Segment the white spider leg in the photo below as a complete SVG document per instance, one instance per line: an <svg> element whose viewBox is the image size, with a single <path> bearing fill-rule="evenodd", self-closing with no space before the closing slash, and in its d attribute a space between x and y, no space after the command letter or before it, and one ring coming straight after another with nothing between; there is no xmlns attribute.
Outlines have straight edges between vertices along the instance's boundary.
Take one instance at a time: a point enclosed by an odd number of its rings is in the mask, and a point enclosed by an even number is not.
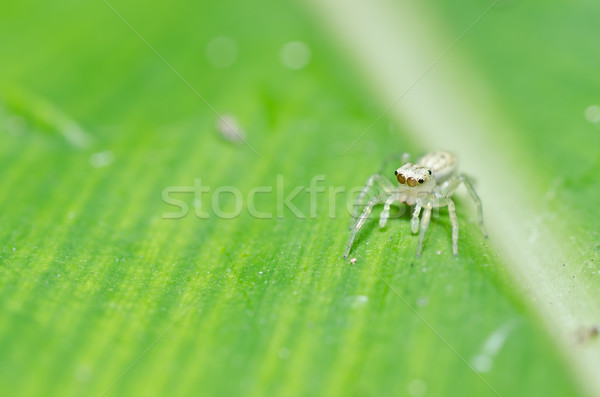
<svg viewBox="0 0 600 397"><path fill-rule="evenodd" d="M405 153L407 152L403 153L401 158L402 160L402 165L406 164L410 162L410 153Z"/></svg>
<svg viewBox="0 0 600 397"><path fill-rule="evenodd" d="M482 206L481 200L477 194L472 183L470 179L464 175L460 175L459 178L463 183L470 195L477 208L480 228L485 238L489 237L488 236L487 232L484 225Z"/></svg>
<svg viewBox="0 0 600 397"><path fill-rule="evenodd" d="M452 227L452 243L453 253L456 257L458 254L458 222L455 209L455 204L451 198L447 198L447 203L449 216Z"/></svg>
<svg viewBox="0 0 600 397"><path fill-rule="evenodd" d="M385 227L389 218L390 207L392 203L396 201L398 197L397 198L398 194L393 194L385 201L384 208L380 216L379 224L381 228Z"/></svg>
<svg viewBox="0 0 600 397"><path fill-rule="evenodd" d="M414 210L412 215L411 222L411 230L414 234L418 233L419 229L419 217L422 209L423 203L425 203L433 197L437 199L438 196L434 193L421 193L416 201ZM432 209L437 207L432 204Z"/></svg>
<svg viewBox="0 0 600 397"><path fill-rule="evenodd" d="M387 157L383 163L379 173L386 174L394 169L398 169L398 161L400 166L404 165L410 161L410 153L403 153L401 154L394 154ZM392 167L390 167L391 164L396 164ZM392 170L389 168L393 168Z"/></svg>
<svg viewBox="0 0 600 397"><path fill-rule="evenodd" d="M364 208L362 213L353 227L351 233L344 255L344 258L347 258L350 251L355 238L358 232L363 226L372 210L375 205L381 203L382 201L381 197L378 196L373 198L368 202Z"/></svg>
<svg viewBox="0 0 600 397"><path fill-rule="evenodd" d="M479 224L481 230L483 234L487 239L488 235L484 225L483 217L482 204L480 199L475 190L470 178L463 174L461 174L443 183L440 188L440 194L445 197L449 197L452 196L461 183L464 185L471 197L477 209Z"/></svg>
<svg viewBox="0 0 600 397"><path fill-rule="evenodd" d="M419 229L419 217L422 207L421 203L417 202L412 216L411 223L411 229L414 234L418 233Z"/></svg>
<svg viewBox="0 0 600 397"><path fill-rule="evenodd" d="M376 181L386 194L391 194L395 191L395 186L386 178L380 174L374 174L368 179L366 184L359 195L355 203L355 206L353 210L353 217L357 216L356 210L358 206L361 206L367 194L373 187Z"/></svg>
<svg viewBox="0 0 600 397"><path fill-rule="evenodd" d="M421 229L417 248L417 252L416 257L420 257L421 252L425 234L428 228L430 220L432 207L433 207L431 201L427 201L424 206L424 210L423 215L421 222Z"/></svg>

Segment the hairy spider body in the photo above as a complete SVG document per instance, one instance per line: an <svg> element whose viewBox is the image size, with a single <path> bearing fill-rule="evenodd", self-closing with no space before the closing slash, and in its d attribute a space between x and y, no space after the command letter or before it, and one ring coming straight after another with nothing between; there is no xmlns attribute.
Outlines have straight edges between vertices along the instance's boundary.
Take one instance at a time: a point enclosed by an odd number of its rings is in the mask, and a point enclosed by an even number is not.
<svg viewBox="0 0 600 397"><path fill-rule="evenodd" d="M484 226L481 201L475 191L472 183L467 176L458 172L458 162L456 156L447 151L440 150L429 153L422 157L414 164L410 162L410 157L407 153L402 156L402 166L394 171L399 186L394 186L387 178L379 174L371 175L357 199L357 206L363 206L363 211L352 226L351 235L345 251L344 258L348 256L357 233L364 225L374 206L378 204L385 204L380 216L379 223L381 227L385 226L389 218L390 206L395 203L403 203L410 206L415 205L411 221L411 229L414 234L420 232L417 249L417 258L421 253L423 240L431 218L432 208L448 207L449 216L452 227L452 245L454 255L458 255L458 222L453 201L451 197L459 186L463 183L477 207L480 227L483 234L487 238L487 233ZM365 198L376 189L375 185L383 191L375 195L365 204ZM421 220L418 219L422 210L423 212Z"/></svg>

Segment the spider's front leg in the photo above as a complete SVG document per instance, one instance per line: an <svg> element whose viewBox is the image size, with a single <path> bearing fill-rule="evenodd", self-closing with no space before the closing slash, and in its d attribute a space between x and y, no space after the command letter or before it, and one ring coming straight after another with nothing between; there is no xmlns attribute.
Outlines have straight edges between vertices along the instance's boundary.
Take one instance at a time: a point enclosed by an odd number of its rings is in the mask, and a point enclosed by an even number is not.
<svg viewBox="0 0 600 397"><path fill-rule="evenodd" d="M362 213L352 228L351 234L344 254L344 258L347 258L357 233L363 226L372 210L375 205L379 204L384 201L378 196L369 200L369 201L365 206Z"/></svg>
<svg viewBox="0 0 600 397"><path fill-rule="evenodd" d="M398 200L398 194L394 194L390 196L389 196L385 202L383 211L381 212L380 217L379 224L381 228L385 227L389 218L390 208L391 204Z"/></svg>
<svg viewBox="0 0 600 397"><path fill-rule="evenodd" d="M362 206L369 192L373 189L376 183L387 195L392 194L396 187L386 178L380 174L375 174L370 177L362 190L359 195L355 203L353 210L353 216L354 218L358 215L356 210L358 206Z"/></svg>
<svg viewBox="0 0 600 397"><path fill-rule="evenodd" d="M411 223L411 229L414 234L418 233L419 229L419 217L422 207L421 203L417 202L412 216Z"/></svg>

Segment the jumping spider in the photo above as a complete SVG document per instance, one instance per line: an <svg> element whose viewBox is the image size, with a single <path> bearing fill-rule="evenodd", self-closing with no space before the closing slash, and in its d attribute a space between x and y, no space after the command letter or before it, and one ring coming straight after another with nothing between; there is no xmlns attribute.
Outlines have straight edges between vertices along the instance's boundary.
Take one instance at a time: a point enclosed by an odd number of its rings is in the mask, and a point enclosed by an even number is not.
<svg viewBox="0 0 600 397"><path fill-rule="evenodd" d="M447 151L440 150L429 153L418 160L416 164L410 163L410 155L405 153L402 157L402 166L394 172L399 185L395 186L387 179L379 174L372 175L358 197L356 204L363 207L363 211L351 228L351 234L345 251L344 258L348 256L357 233L364 225L373 207L378 204L385 204L380 216L379 226L384 228L389 217L391 204L397 202L404 203L409 206L415 205L411 222L412 233L419 233L419 215L423 208L423 212L416 256L420 256L424 237L430 221L432 209L447 206L452 227L452 246L454 255L458 255L458 224L454 203L451 197L461 183L465 186L477 207L480 227L483 234L487 238L487 233L484 226L481 201L475 191L471 181L466 175L458 173L457 160L456 156ZM376 195L365 204L365 197L373 190L376 183L384 192Z"/></svg>

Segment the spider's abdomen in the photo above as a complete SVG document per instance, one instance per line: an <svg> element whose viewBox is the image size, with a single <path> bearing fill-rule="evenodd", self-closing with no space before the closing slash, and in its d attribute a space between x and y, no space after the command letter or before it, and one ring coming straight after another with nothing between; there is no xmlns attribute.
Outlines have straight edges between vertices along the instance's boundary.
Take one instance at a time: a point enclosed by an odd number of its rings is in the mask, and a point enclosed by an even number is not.
<svg viewBox="0 0 600 397"><path fill-rule="evenodd" d="M458 164L456 156L450 152L441 150L428 153L418 160L417 165L430 169L433 173L438 183L442 182L450 176L456 171Z"/></svg>

